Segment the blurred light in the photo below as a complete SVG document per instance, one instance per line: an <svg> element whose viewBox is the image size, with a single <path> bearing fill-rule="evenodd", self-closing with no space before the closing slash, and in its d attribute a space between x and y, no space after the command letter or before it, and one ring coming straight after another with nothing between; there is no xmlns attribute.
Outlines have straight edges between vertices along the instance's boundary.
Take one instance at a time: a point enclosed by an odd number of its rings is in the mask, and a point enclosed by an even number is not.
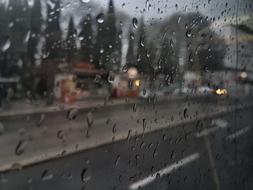
<svg viewBox="0 0 253 190"><path fill-rule="evenodd" d="M136 78L138 74L138 70L134 67L132 67L128 69L127 73L129 78L132 79Z"/></svg>
<svg viewBox="0 0 253 190"><path fill-rule="evenodd" d="M225 89L218 89L215 91L217 95L227 95L227 90Z"/></svg>
<svg viewBox="0 0 253 190"><path fill-rule="evenodd" d="M240 76L242 79L246 79L248 76L246 72L241 72Z"/></svg>
<svg viewBox="0 0 253 190"><path fill-rule="evenodd" d="M135 80L135 86L139 87L141 83L141 81L139 80Z"/></svg>

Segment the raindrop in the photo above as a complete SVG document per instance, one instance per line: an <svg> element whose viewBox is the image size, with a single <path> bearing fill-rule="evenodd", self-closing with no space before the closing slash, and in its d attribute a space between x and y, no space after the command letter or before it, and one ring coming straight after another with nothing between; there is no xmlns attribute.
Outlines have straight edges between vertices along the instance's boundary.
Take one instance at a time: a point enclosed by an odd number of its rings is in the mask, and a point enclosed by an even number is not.
<svg viewBox="0 0 253 190"><path fill-rule="evenodd" d="M17 66L20 68L24 67L23 66L23 62L20 58L17 63Z"/></svg>
<svg viewBox="0 0 253 190"><path fill-rule="evenodd" d="M103 54L104 53L104 49L102 47L100 50L100 54Z"/></svg>
<svg viewBox="0 0 253 190"><path fill-rule="evenodd" d="M14 22L10 22L8 26L10 28L12 28L14 26Z"/></svg>
<svg viewBox="0 0 253 190"><path fill-rule="evenodd" d="M133 107L133 112L136 112L137 108L137 104L134 104Z"/></svg>
<svg viewBox="0 0 253 190"><path fill-rule="evenodd" d="M122 39L122 32L119 32L118 34L118 38L121 39Z"/></svg>
<svg viewBox="0 0 253 190"><path fill-rule="evenodd" d="M80 0L81 3L89 3L91 1L89 0Z"/></svg>
<svg viewBox="0 0 253 190"><path fill-rule="evenodd" d="M42 173L41 177L42 181L52 180L51 179L53 178L53 174L48 171L49 170L44 170Z"/></svg>
<svg viewBox="0 0 253 190"><path fill-rule="evenodd" d="M143 48L145 46L143 38L140 43L140 44Z"/></svg>
<svg viewBox="0 0 253 190"><path fill-rule="evenodd" d="M179 16L178 19L177 23L178 21L178 25L181 21L181 16Z"/></svg>
<svg viewBox="0 0 253 190"><path fill-rule="evenodd" d="M2 52L6 52L10 47L11 45L11 41L8 39L2 47L1 50Z"/></svg>
<svg viewBox="0 0 253 190"><path fill-rule="evenodd" d="M128 133L127 137L127 141L129 141L131 136L131 130L129 130Z"/></svg>
<svg viewBox="0 0 253 190"><path fill-rule="evenodd" d="M186 35L189 39L192 35L191 31L189 30L187 30Z"/></svg>
<svg viewBox="0 0 253 190"><path fill-rule="evenodd" d="M133 41L135 38L134 33L130 33L130 37Z"/></svg>
<svg viewBox="0 0 253 190"><path fill-rule="evenodd" d="M67 113L67 118L68 120L72 120L76 119L79 113L79 109L77 108L71 108Z"/></svg>
<svg viewBox="0 0 253 190"><path fill-rule="evenodd" d="M63 139L64 137L64 131L63 130L59 130L57 133L57 138L59 139Z"/></svg>
<svg viewBox="0 0 253 190"><path fill-rule="evenodd" d="M40 126L44 123L45 117L44 113L43 115L42 113L38 122L37 123L38 128Z"/></svg>
<svg viewBox="0 0 253 190"><path fill-rule="evenodd" d="M3 124L0 122L0 135L2 135L3 134L5 129Z"/></svg>
<svg viewBox="0 0 253 190"><path fill-rule="evenodd" d="M174 45L174 42L171 38L170 43L170 45L173 49Z"/></svg>
<svg viewBox="0 0 253 190"><path fill-rule="evenodd" d="M90 176L86 176L87 170L87 168L84 168L81 173L81 180L84 184L85 183L90 179Z"/></svg>
<svg viewBox="0 0 253 190"><path fill-rule="evenodd" d="M15 149L15 153L18 157L19 156L25 152L25 147L26 149L27 142L23 140L20 140Z"/></svg>
<svg viewBox="0 0 253 190"><path fill-rule="evenodd" d="M113 134L115 134L117 130L116 126L116 122L113 126L112 130Z"/></svg>
<svg viewBox="0 0 253 190"><path fill-rule="evenodd" d="M30 36L31 32L29 30L26 34L24 40L23 38L23 43L27 43L30 38Z"/></svg>
<svg viewBox="0 0 253 190"><path fill-rule="evenodd" d="M34 0L28 0L27 3L30 8L32 8L34 5Z"/></svg>
<svg viewBox="0 0 253 190"><path fill-rule="evenodd" d="M109 72L108 81L109 83L113 83L115 79L115 76L113 72Z"/></svg>
<svg viewBox="0 0 253 190"><path fill-rule="evenodd" d="M178 8L178 4L175 4L176 11Z"/></svg>
<svg viewBox="0 0 253 190"><path fill-rule="evenodd" d="M98 16L96 18L97 22L100 24L102 24L104 22L105 18L103 17L105 17L103 13L102 13L98 14Z"/></svg>
<svg viewBox="0 0 253 190"><path fill-rule="evenodd" d="M94 121L92 112L89 112L87 115L86 120L89 128L90 127L93 125Z"/></svg>
<svg viewBox="0 0 253 190"><path fill-rule="evenodd" d="M173 150L170 156L171 159L175 159L175 152Z"/></svg>
<svg viewBox="0 0 253 190"><path fill-rule="evenodd" d="M187 112L188 110L189 109L185 108L183 113L184 115L185 120L188 116Z"/></svg>
<svg viewBox="0 0 253 190"><path fill-rule="evenodd" d="M132 23L134 28L138 28L138 22L137 18L134 17L132 20Z"/></svg>
<svg viewBox="0 0 253 190"><path fill-rule="evenodd" d="M146 93L147 93L146 88L143 88L143 94L145 97Z"/></svg>
<svg viewBox="0 0 253 190"><path fill-rule="evenodd" d="M142 122L143 126L143 131L145 131L147 124L147 123L146 119L141 120L144 122Z"/></svg>
<svg viewBox="0 0 253 190"><path fill-rule="evenodd" d="M118 155L115 161L115 167L117 167L119 163L120 159L120 155Z"/></svg>

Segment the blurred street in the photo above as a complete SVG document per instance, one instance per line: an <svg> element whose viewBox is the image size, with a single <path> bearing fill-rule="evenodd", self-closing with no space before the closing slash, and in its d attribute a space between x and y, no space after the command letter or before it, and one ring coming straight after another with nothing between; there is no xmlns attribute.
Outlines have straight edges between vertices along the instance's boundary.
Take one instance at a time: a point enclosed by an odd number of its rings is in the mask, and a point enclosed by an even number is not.
<svg viewBox="0 0 253 190"><path fill-rule="evenodd" d="M79 110L77 117L72 120L66 118L67 112L59 112L55 114L45 114L42 122L39 113L29 116L24 115L12 120L11 116L0 118L6 130L0 141L2 148L0 154L0 166L1 170L13 168L20 171L2 172L0 176L0 185L3 190L13 190L34 189L38 190L53 189L138 189L140 185L143 189L205 189L252 189L252 177L250 173L252 169L252 104L248 101L240 102L230 99L208 99L203 100L199 99L193 100L173 102L163 100L156 103L125 103L120 106L107 107L86 111ZM22 165L29 164L21 170ZM229 105L237 105L239 109ZM39 164L32 164L45 160Z"/></svg>

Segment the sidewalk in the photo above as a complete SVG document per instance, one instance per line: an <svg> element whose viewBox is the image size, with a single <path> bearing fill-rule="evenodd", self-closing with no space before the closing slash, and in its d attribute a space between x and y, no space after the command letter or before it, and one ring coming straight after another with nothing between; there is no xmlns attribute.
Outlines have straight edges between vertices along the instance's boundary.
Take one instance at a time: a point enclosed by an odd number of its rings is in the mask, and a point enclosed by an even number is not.
<svg viewBox="0 0 253 190"><path fill-rule="evenodd" d="M135 104L139 103L150 102L149 99L132 98L116 99L109 99L106 97L95 97L93 98L89 98L82 100L76 101L72 103L66 103L59 101L55 101L53 105L48 106L44 100L38 100L32 103L25 100L13 101L8 104L7 109L3 108L0 112L0 117L20 115L25 115L29 114L58 112L67 111L72 108L84 109L99 108L109 106L113 106L127 104ZM158 97L154 102L171 101L188 101L196 99L203 100L222 100L225 98L220 97L204 95L173 95L169 96ZM230 98L226 100L231 100L234 98Z"/></svg>
<svg viewBox="0 0 253 190"><path fill-rule="evenodd" d="M39 113L47 113L60 111L64 111L68 110L72 108L86 109L91 108L97 108L107 106L112 106L119 105L127 103L139 103L144 101L148 99L131 98L117 99L109 99L106 97L95 97L93 98L89 98L73 102L74 103L65 103L61 101L55 101L53 105L47 105L45 101L46 100L37 100L33 102L29 102L26 100L21 100L9 102L7 106L3 106L2 110L0 110L0 117L3 116L10 116L21 115ZM183 96L168 96L166 97L160 97L159 96L158 101L167 100L182 100L187 97ZM199 96L195 96L195 98L199 98Z"/></svg>

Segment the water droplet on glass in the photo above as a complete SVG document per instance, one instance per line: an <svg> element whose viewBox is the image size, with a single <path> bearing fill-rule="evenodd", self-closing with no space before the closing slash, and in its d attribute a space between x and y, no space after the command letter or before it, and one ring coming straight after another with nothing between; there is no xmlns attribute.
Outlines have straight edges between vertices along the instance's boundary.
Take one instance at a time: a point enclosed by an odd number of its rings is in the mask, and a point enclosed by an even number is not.
<svg viewBox="0 0 253 190"><path fill-rule="evenodd" d="M91 1L89 0L80 0L82 4L83 3L89 3Z"/></svg>
<svg viewBox="0 0 253 190"><path fill-rule="evenodd" d="M137 108L137 104L134 104L133 107L133 112L136 112Z"/></svg>
<svg viewBox="0 0 253 190"><path fill-rule="evenodd" d="M175 4L176 11L178 8L178 4Z"/></svg>
<svg viewBox="0 0 253 190"><path fill-rule="evenodd" d="M137 18L134 17L132 20L132 23L134 28L138 28L138 22Z"/></svg>
<svg viewBox="0 0 253 190"><path fill-rule="evenodd" d="M104 53L104 49L100 49L100 53L103 54Z"/></svg>
<svg viewBox="0 0 253 190"><path fill-rule="evenodd" d="M170 43L170 45L173 49L174 45L174 42L171 38Z"/></svg>
<svg viewBox="0 0 253 190"><path fill-rule="evenodd" d="M105 17L103 13L100 13L96 18L97 22L100 24L102 24L103 23L105 18L103 17Z"/></svg>
<svg viewBox="0 0 253 190"><path fill-rule="evenodd" d="M175 159L175 152L173 150L170 156L171 159Z"/></svg>
<svg viewBox="0 0 253 190"><path fill-rule="evenodd" d="M44 123L45 117L44 113L43 115L42 113L38 122L37 123L38 128L40 126Z"/></svg>
<svg viewBox="0 0 253 190"><path fill-rule="evenodd" d="M188 116L187 112L188 110L189 109L185 108L183 113L184 115L185 120Z"/></svg>
<svg viewBox="0 0 253 190"><path fill-rule="evenodd" d="M30 8L32 8L34 5L34 0L28 0L27 3Z"/></svg>
<svg viewBox="0 0 253 190"><path fill-rule="evenodd" d="M181 16L179 16L178 19L177 23L178 21L178 25L181 21Z"/></svg>
<svg viewBox="0 0 253 190"><path fill-rule="evenodd" d="M81 181L85 183L86 181L87 183L86 171L87 173L87 168L84 168L81 173Z"/></svg>
<svg viewBox="0 0 253 190"><path fill-rule="evenodd" d="M120 155L118 155L115 161L115 167L117 167L119 163L120 159Z"/></svg>
<svg viewBox="0 0 253 190"><path fill-rule="evenodd" d="M76 119L79 113L79 109L77 108L73 108L69 110L67 114L67 118L68 120L72 120Z"/></svg>
<svg viewBox="0 0 253 190"><path fill-rule="evenodd" d="M113 72L109 72L108 81L109 83L113 83L115 79L115 76Z"/></svg>
<svg viewBox="0 0 253 190"><path fill-rule="evenodd" d="M22 59L19 59L17 63L17 65L20 69L21 68L23 67L23 63Z"/></svg>
<svg viewBox="0 0 253 190"><path fill-rule="evenodd" d="M2 53L3 52L5 52L10 48L11 44L11 41L8 39L1 48Z"/></svg>
<svg viewBox="0 0 253 190"><path fill-rule="evenodd" d="M89 112L87 115L86 120L89 128L90 127L92 126L94 121L92 112Z"/></svg>
<svg viewBox="0 0 253 190"><path fill-rule="evenodd" d="M51 179L53 178L53 174L48 171L49 170L44 170L42 173L41 177L42 181L52 180Z"/></svg>
<svg viewBox="0 0 253 190"><path fill-rule="evenodd" d="M2 135L3 134L5 129L3 124L0 122L0 135Z"/></svg>
<svg viewBox="0 0 253 190"><path fill-rule="evenodd" d="M25 152L25 149L27 145L27 142L23 140L20 140L15 149L15 153L18 157L19 156Z"/></svg>
<svg viewBox="0 0 253 190"><path fill-rule="evenodd" d="M116 122L113 126L112 130L113 134L115 134L117 130L116 126Z"/></svg>
<svg viewBox="0 0 253 190"><path fill-rule="evenodd" d="M147 123L146 119L143 119L142 122L143 127L143 131L145 131L147 124Z"/></svg>
<svg viewBox="0 0 253 190"><path fill-rule="evenodd" d="M30 38L30 33L32 32L28 31L25 36L23 40L23 43L27 43Z"/></svg>
<svg viewBox="0 0 253 190"><path fill-rule="evenodd" d="M64 131L63 130L59 130L57 133L57 138L59 139L63 139L64 137Z"/></svg>
<svg viewBox="0 0 253 190"><path fill-rule="evenodd" d="M189 30L187 30L186 35L189 39L192 35L191 31Z"/></svg>

